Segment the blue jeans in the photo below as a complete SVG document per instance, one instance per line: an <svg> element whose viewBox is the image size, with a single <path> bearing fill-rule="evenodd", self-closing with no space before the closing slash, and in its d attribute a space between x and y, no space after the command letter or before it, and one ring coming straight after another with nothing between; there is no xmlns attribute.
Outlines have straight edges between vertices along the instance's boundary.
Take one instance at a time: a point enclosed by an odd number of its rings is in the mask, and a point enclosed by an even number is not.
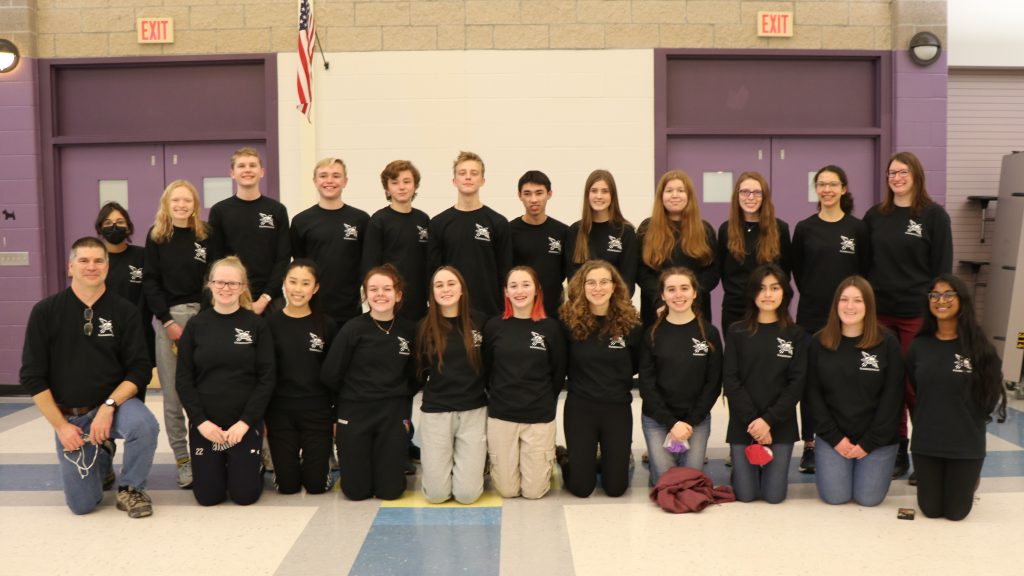
<svg viewBox="0 0 1024 576"><path fill-rule="evenodd" d="M650 486L654 486L660 476L666 472L669 468L677 466L684 466L702 471L711 427L711 418L710 413L703 421L693 427L693 432L688 441L690 446L688 451L677 454L669 451L662 446L669 431L670 430L645 414L641 416L641 424L647 447L649 458Z"/></svg>
<svg viewBox="0 0 1024 576"><path fill-rule="evenodd" d="M137 398L132 398L116 409L110 433L111 439L124 439L123 464L119 485L144 490L153 461L159 433L159 425L150 410ZM86 442L81 450L68 454L68 458L82 460L87 465L95 460L95 464L82 479L78 468L64 456L63 446L55 434L58 461L60 465L66 503L74 514L86 514L96 508L103 498L102 482L113 465L110 455L98 446ZM98 408L84 415L68 418L69 422L79 427L87 434Z"/></svg>
<svg viewBox="0 0 1024 576"><path fill-rule="evenodd" d="M886 497L891 481L898 448L898 443L877 448L861 459L848 459L840 455L828 442L821 438L815 438L815 480L820 499L829 504L844 504L852 500L862 506L870 507L879 505Z"/></svg>
<svg viewBox="0 0 1024 576"><path fill-rule="evenodd" d="M773 460L763 467L750 464L745 455L746 444L729 444L732 461L732 483L735 496L739 501L750 502L760 498L769 503L774 504L784 501L788 490L788 475L793 449L793 443L783 444L776 443L769 446L773 453Z"/></svg>

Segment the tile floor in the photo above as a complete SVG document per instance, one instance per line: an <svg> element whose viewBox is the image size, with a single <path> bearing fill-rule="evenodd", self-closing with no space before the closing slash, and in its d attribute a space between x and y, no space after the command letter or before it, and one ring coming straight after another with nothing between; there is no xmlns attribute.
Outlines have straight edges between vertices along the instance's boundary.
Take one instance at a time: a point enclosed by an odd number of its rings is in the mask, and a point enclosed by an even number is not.
<svg viewBox="0 0 1024 576"><path fill-rule="evenodd" d="M878 508L824 505L817 499L812 476L799 474L793 461L789 499L780 505L734 503L710 508L699 514L670 515L647 501L647 470L638 462L644 446L639 427L640 399L634 400L636 470L628 494L613 500L599 493L583 501L560 489L560 478L554 478L555 489L541 501L504 500L489 491L475 506L425 504L412 477L406 497L396 502L347 502L337 490L320 496L281 496L268 489L256 505L245 508L227 504L211 508L198 507L188 491L177 489L171 452L163 437L149 481L156 514L148 519L131 520L114 508L112 495L92 514L76 518L64 506L50 428L27 398L0 398L0 575L203 575L446 574L544 576L548 575L711 574L799 574L811 570L820 574L1020 574L1022 566L1015 552L1024 524L1024 403L1015 400L1007 423L989 425L989 452L973 513L962 523L925 519L897 520L897 507L916 507L914 489L903 480L893 482L888 499ZM724 431L727 415L722 405L715 406L708 471L717 483L726 483ZM162 414L160 393L151 393L146 404L157 414Z"/></svg>

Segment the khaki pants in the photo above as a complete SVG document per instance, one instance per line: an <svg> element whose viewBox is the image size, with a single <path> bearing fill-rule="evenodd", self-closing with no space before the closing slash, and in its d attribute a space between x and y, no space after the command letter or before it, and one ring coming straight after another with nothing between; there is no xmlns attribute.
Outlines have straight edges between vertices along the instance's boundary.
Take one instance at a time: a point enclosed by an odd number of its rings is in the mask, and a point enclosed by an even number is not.
<svg viewBox="0 0 1024 576"><path fill-rule="evenodd" d="M528 499L539 499L549 491L555 453L555 443L556 425L554 421L546 423L526 424L517 423L488 417L487 423L488 450L491 464L490 475L495 488L502 497L507 498L522 496Z"/></svg>
<svg viewBox="0 0 1024 576"><path fill-rule="evenodd" d="M441 503L453 498L461 504L471 504L479 498L483 490L484 467L487 453L487 410L485 406L473 410L435 413L421 412L419 428L421 446L422 490L425 497L430 503Z"/></svg>

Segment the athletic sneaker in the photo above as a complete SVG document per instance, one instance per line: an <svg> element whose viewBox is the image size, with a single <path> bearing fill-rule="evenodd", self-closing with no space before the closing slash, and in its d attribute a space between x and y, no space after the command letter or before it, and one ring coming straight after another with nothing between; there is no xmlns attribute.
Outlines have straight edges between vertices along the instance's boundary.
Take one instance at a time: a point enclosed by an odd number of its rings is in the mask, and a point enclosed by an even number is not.
<svg viewBox="0 0 1024 576"><path fill-rule="evenodd" d="M799 464L799 472L807 474L814 474L816 469L815 464L814 446L805 446Z"/></svg>
<svg viewBox="0 0 1024 576"><path fill-rule="evenodd" d="M109 439L100 445L110 456L111 464L110 468L104 478L102 486L102 490L105 491L112 489L116 480L116 476L114 470L114 465L113 460L116 453L116 445L114 441Z"/></svg>
<svg viewBox="0 0 1024 576"><path fill-rule="evenodd" d="M191 488L193 481L193 474L190 459L184 459L177 463L177 484L180 488L185 489Z"/></svg>
<svg viewBox="0 0 1024 576"><path fill-rule="evenodd" d="M153 512L151 499L145 491L130 487L119 489L117 496L117 502L116 506L118 510L126 511L130 518L138 518L151 516Z"/></svg>

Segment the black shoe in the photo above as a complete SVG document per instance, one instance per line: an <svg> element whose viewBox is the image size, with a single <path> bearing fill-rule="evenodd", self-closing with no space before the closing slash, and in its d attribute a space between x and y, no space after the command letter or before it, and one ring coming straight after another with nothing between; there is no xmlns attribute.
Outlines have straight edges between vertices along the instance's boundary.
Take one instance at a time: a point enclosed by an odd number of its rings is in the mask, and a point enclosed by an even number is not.
<svg viewBox="0 0 1024 576"><path fill-rule="evenodd" d="M421 460L421 449L414 444L410 443L408 449L408 456L411 461L418 462Z"/></svg>
<svg viewBox="0 0 1024 576"><path fill-rule="evenodd" d="M910 466L909 455L905 453L898 453L896 457L892 478L895 479L902 477L909 471Z"/></svg>
<svg viewBox="0 0 1024 576"><path fill-rule="evenodd" d="M108 452L111 461L111 465L109 470L103 479L102 490L107 491L113 488L116 480L116 476L114 470L114 464L113 460L116 453L116 443L112 440L107 440L100 445L101 448Z"/></svg>
<svg viewBox="0 0 1024 576"><path fill-rule="evenodd" d="M417 471L415 463L414 464L411 460L407 462L404 472L405 475L410 476L415 475Z"/></svg>
<svg viewBox="0 0 1024 576"><path fill-rule="evenodd" d="M567 466L568 462L568 454L566 446L556 445L555 452L556 460L557 464L561 467Z"/></svg>
<svg viewBox="0 0 1024 576"><path fill-rule="evenodd" d="M908 481L909 485L913 486L917 486L918 482L917 480L916 471L915 471L909 476Z"/></svg>
<svg viewBox="0 0 1024 576"><path fill-rule="evenodd" d="M811 446L805 446L800 461L798 469L800 473L809 474L814 474L816 469L815 464L815 457L814 448Z"/></svg>

